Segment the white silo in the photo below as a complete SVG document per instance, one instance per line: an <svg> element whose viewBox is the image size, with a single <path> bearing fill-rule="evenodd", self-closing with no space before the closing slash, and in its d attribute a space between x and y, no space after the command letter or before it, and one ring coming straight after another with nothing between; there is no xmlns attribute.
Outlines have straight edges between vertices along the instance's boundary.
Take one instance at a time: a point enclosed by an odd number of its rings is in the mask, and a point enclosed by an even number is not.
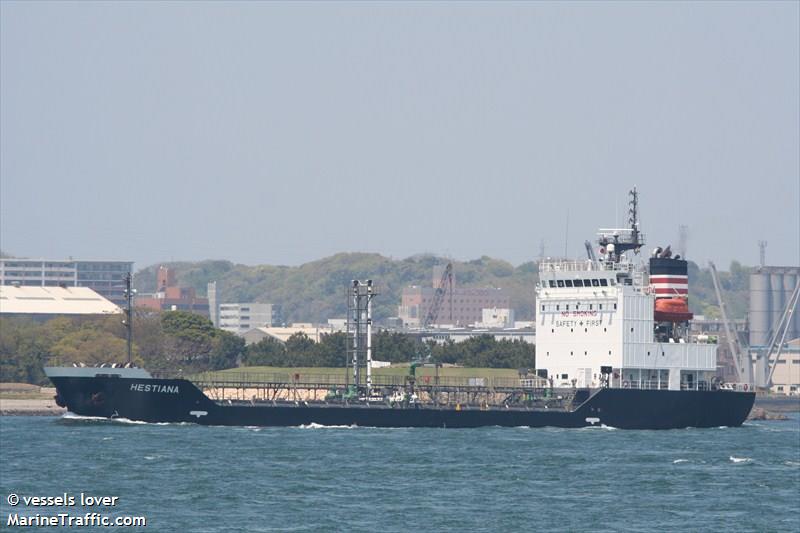
<svg viewBox="0 0 800 533"><path fill-rule="evenodd" d="M772 270L770 274L771 301L770 310L770 317L769 328L773 333L778 326L783 313L785 304L783 280L783 272L779 270Z"/></svg>
<svg viewBox="0 0 800 533"><path fill-rule="evenodd" d="M751 347L758 347L766 345L769 341L768 337L770 328L771 310L770 304L771 300L770 277L769 273L755 272L750 275L750 289L749 324L750 329L749 336L749 343Z"/></svg>

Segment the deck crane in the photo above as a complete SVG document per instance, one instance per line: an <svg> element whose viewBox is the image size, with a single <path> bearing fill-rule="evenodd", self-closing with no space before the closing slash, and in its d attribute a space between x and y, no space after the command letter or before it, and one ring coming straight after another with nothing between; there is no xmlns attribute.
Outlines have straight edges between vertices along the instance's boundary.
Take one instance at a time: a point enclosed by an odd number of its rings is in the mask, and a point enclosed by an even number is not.
<svg viewBox="0 0 800 533"><path fill-rule="evenodd" d="M453 277L452 273L453 269L452 263L448 263L445 268L442 275L433 297L433 301L421 325L423 329L432 324L436 323L446 294L449 294L450 302L450 314L449 318L452 323L453 283Z"/></svg>

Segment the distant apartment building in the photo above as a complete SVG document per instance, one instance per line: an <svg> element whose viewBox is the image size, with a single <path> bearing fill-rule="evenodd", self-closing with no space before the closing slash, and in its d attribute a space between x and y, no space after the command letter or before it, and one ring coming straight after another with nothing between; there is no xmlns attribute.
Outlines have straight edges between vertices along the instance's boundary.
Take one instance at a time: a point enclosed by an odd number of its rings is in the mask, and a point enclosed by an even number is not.
<svg viewBox="0 0 800 533"><path fill-rule="evenodd" d="M207 298L198 297L193 287L179 287L174 270L160 265L157 274L157 288L156 293L136 295L135 306L165 311L174 310L188 311L209 317L209 303Z"/></svg>
<svg viewBox="0 0 800 533"><path fill-rule="evenodd" d="M218 305L218 328L241 335L252 329L260 327L271 327L276 319L275 308L272 304L264 303L224 303Z"/></svg>
<svg viewBox="0 0 800 533"><path fill-rule="evenodd" d="M510 296L506 291L500 288L464 288L455 286L455 280L453 280L452 288L448 285L444 287L445 291L435 323L463 326L479 323L483 320L483 309L510 309ZM403 289L401 296L401 303L398 314L404 325L408 327L418 327L422 325L425 318L434 303L436 289L432 287L412 286ZM439 275L441 271L441 267L434 267L434 283L437 287L440 282Z"/></svg>
<svg viewBox="0 0 800 533"><path fill-rule="evenodd" d="M44 287L53 286L76 287L88 287L116 305L125 306L124 287L124 277L133 271L133 261L100 261L24 259L8 258L0 260L0 285L33 286Z"/></svg>

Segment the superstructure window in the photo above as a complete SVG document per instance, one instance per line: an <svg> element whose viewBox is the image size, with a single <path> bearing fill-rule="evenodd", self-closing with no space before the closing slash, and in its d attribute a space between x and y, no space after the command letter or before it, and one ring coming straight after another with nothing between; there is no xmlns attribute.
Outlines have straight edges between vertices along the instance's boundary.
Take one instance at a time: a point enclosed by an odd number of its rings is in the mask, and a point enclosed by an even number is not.
<svg viewBox="0 0 800 533"><path fill-rule="evenodd" d="M572 280L565 280L565 283L566 287L570 287L571 288L573 287L573 283Z"/></svg>
<svg viewBox="0 0 800 533"><path fill-rule="evenodd" d="M591 285L591 280L589 279L584 279L583 282L584 287L590 287Z"/></svg>
<svg viewBox="0 0 800 533"><path fill-rule="evenodd" d="M601 286L608 286L608 284L607 279L603 278L599 280Z"/></svg>
<svg viewBox="0 0 800 533"><path fill-rule="evenodd" d="M541 307L541 311L545 311L545 307L543 304Z"/></svg>
<svg viewBox="0 0 800 533"><path fill-rule="evenodd" d="M549 280L549 284L550 288L555 288L556 286L555 282L553 280Z"/></svg>
<svg viewBox="0 0 800 533"><path fill-rule="evenodd" d="M558 287L563 288L564 286L564 281L562 280L557 280L557 283Z"/></svg>
<svg viewBox="0 0 800 533"><path fill-rule="evenodd" d="M579 279L575 279L577 280L574 280L574 286L577 287L583 287L583 281Z"/></svg>
<svg viewBox="0 0 800 533"><path fill-rule="evenodd" d="M595 279L591 279L593 288L594 287L598 287L600 285L599 280Z"/></svg>

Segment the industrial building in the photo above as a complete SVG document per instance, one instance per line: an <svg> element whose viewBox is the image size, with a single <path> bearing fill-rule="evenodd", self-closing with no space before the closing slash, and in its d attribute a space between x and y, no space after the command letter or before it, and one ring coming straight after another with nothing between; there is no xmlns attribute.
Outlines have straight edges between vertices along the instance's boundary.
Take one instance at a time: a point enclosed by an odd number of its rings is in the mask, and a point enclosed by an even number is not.
<svg viewBox="0 0 800 533"><path fill-rule="evenodd" d="M305 335L314 342L319 342L322 335L336 332L332 325L316 325L308 323L294 323L289 326L273 327L258 327L244 333L243 336L247 345L257 343L265 338L270 337L280 342L285 343L292 335L301 334Z"/></svg>
<svg viewBox="0 0 800 533"><path fill-rule="evenodd" d="M764 347L768 344L771 333L780 320L789 299L800 277L800 267L777 267L763 266L750 275L750 303L749 314L750 328L749 341L750 347L755 349ZM800 313L794 313L793 319L787 332L787 339L791 340L800 337Z"/></svg>
<svg viewBox="0 0 800 533"><path fill-rule="evenodd" d="M74 287L4 286L0 285L0 317L26 317L41 321L61 316L84 316L118 314L122 312L119 307L90 288L84 287Z"/></svg>
<svg viewBox="0 0 800 533"><path fill-rule="evenodd" d="M124 289L125 276L133 272L133 261L101 261L25 259L7 258L0 260L0 285L27 287L56 287L60 286L77 287L87 287L98 293L115 304L120 306L125 304Z"/></svg>
<svg viewBox="0 0 800 533"><path fill-rule="evenodd" d="M405 327L426 327L434 324L443 325L466 326L482 322L484 309L510 309L510 297L507 292L500 288L467 288L457 287L451 264L445 267L437 266L433 268L433 282L431 287L413 286L404 288L401 294L401 304L397 313ZM433 322L427 323L432 318Z"/></svg>
<svg viewBox="0 0 800 533"><path fill-rule="evenodd" d="M512 341L520 341L535 345L536 335L535 328L531 327L511 328L462 328L456 327L450 328L444 327L420 330L410 334L414 337L418 339L422 342L432 341L438 344L444 344L451 341L455 343L463 342L472 338L489 335L497 341L507 340Z"/></svg>
<svg viewBox="0 0 800 533"><path fill-rule="evenodd" d="M198 297L194 288L179 286L174 270L164 266L160 266L157 273L157 288L156 293L136 295L135 306L149 309L166 311L173 310L189 311L209 318L209 302L207 298Z"/></svg>
<svg viewBox="0 0 800 533"><path fill-rule="evenodd" d="M797 301L794 302L794 309L789 309L793 294L800 279L800 267L761 266L750 275L749 340L750 357L754 365L756 385L769 385L773 392L788 394L800 390L800 353L798 349L800 333L800 315L797 311ZM771 381L768 374L774 365ZM774 363L779 349L781 357ZM773 343L772 353L766 355Z"/></svg>

